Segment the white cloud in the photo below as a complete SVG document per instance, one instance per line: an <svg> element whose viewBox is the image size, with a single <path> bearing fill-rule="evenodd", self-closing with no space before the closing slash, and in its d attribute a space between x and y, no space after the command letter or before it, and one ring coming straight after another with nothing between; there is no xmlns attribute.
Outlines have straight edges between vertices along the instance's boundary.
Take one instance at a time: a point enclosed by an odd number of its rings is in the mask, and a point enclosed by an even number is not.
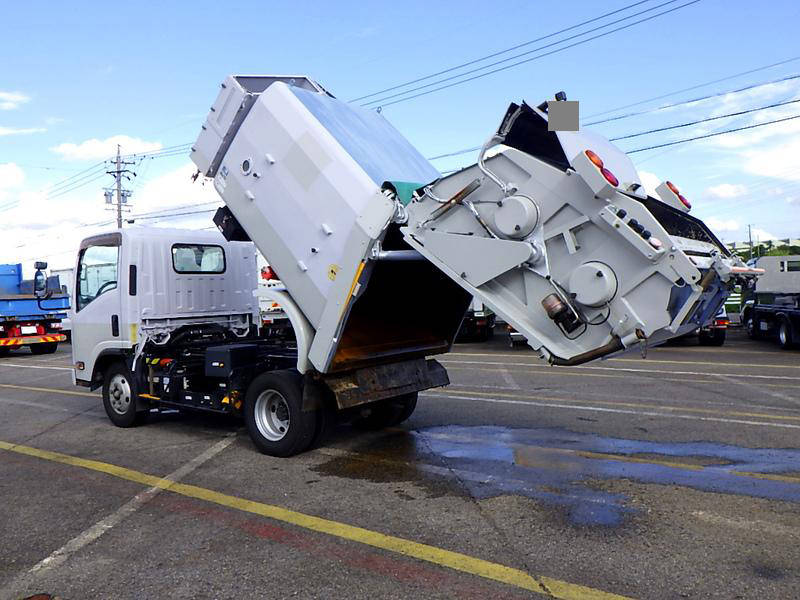
<svg viewBox="0 0 800 600"><path fill-rule="evenodd" d="M792 136L783 143L771 144L757 150L749 150L743 153L744 158L743 167L746 172L754 175L772 177L778 179L800 181L800 137Z"/></svg>
<svg viewBox="0 0 800 600"><path fill-rule="evenodd" d="M191 178L197 169L193 164L189 163L181 167L158 177L145 184L135 193L131 200L135 207L135 214L165 210L175 206L192 205L178 212L190 212L215 208L208 203L222 203L211 182L199 177L194 183ZM170 219L164 221L164 226L175 227L177 223L181 223L181 219ZM212 226L211 213L204 213L195 218L207 218L207 224ZM136 222L145 225L155 224L156 219L145 219Z"/></svg>
<svg viewBox="0 0 800 600"><path fill-rule="evenodd" d="M657 197L655 190L662 182L659 177L652 173L645 171L638 171L638 172L643 185L646 191L650 196Z"/></svg>
<svg viewBox="0 0 800 600"><path fill-rule="evenodd" d="M705 219L705 223L709 226L711 230L715 232L738 231L741 227L738 221L734 219L723 219L715 217L709 217Z"/></svg>
<svg viewBox="0 0 800 600"><path fill-rule="evenodd" d="M723 183L715 186L710 187L706 190L706 194L718 198L732 198L741 196L747 193L747 189L744 185Z"/></svg>
<svg viewBox="0 0 800 600"><path fill-rule="evenodd" d="M19 166L12 162L0 164L0 189L18 188L24 183L25 177L24 171Z"/></svg>
<svg viewBox="0 0 800 600"><path fill-rule="evenodd" d="M26 188L24 182L13 189L15 204L0 213L4 221L15 225L3 229L4 238L0 248L0 263L22 261L29 271L34 260L47 260L52 268L72 267L81 240L91 235L115 228L115 213L107 210L101 186L105 181L97 181L62 196L50 197L45 193ZM222 203L210 181L204 183L202 177L193 183L190 176L197 170L190 162L181 167L153 177L149 182L136 185L136 179L130 186L134 192L131 198L132 211L124 214L124 219L136 218L135 226L151 226L184 228L198 230L213 226L213 211ZM171 218L158 217L163 213L193 213ZM158 218L138 218L142 213L159 213L149 216ZM15 173L13 181L19 184L19 176ZM154 161L151 174L159 161ZM31 217L42 214L42 218Z"/></svg>
<svg viewBox="0 0 800 600"><path fill-rule="evenodd" d="M63 143L49 149L67 160L96 160L108 158L116 154L118 144L125 154L152 152L162 148L162 144L158 142L152 142L124 135L117 135L101 140L94 137L79 144L71 143Z"/></svg>
<svg viewBox="0 0 800 600"><path fill-rule="evenodd" d="M19 92L6 92L0 91L0 110L13 110L19 108L22 104L27 103L31 98Z"/></svg>
<svg viewBox="0 0 800 600"><path fill-rule="evenodd" d="M752 233L753 239L759 241L774 240L778 239L778 236L759 228L752 228Z"/></svg>
<svg viewBox="0 0 800 600"><path fill-rule="evenodd" d="M0 136L19 135L24 135L44 132L47 130L44 128L16 128L6 127L0 126Z"/></svg>

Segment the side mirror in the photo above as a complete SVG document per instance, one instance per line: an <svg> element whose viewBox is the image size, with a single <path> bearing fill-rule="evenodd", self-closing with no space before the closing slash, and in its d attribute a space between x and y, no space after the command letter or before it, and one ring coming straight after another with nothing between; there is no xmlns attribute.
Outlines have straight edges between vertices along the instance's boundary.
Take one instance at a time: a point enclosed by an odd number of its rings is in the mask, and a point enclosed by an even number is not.
<svg viewBox="0 0 800 600"><path fill-rule="evenodd" d="M47 268L47 262L37 262L35 264L36 271L34 276L33 287L34 295L39 299L46 297L47 289L47 282L45 274L42 270Z"/></svg>

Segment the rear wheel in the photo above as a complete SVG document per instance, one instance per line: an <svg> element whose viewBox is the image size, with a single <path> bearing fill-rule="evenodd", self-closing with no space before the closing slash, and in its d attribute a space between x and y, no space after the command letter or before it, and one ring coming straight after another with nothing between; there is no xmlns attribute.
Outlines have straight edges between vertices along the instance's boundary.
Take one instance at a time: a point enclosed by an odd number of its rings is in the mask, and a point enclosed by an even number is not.
<svg viewBox="0 0 800 600"><path fill-rule="evenodd" d="M361 415L353 421L354 426L367 430L374 430L397 425L408 419L416 408L418 396L417 392L410 393L380 401L374 403L364 408L366 414Z"/></svg>
<svg viewBox="0 0 800 600"><path fill-rule="evenodd" d="M35 355L51 354L56 352L58 346L58 342L49 342L45 343L41 343L33 344L30 347L31 353Z"/></svg>
<svg viewBox="0 0 800 600"><path fill-rule="evenodd" d="M793 338L792 334L791 325L788 320L784 318L781 322L779 326L778 333L778 339L780 346L784 349L789 349L793 347Z"/></svg>
<svg viewBox="0 0 800 600"><path fill-rule="evenodd" d="M301 452L309 447L317 431L318 411L302 411L302 379L298 372L286 370L262 374L252 381L247 391L245 402L244 416L249 435L260 452L277 457L287 457Z"/></svg>
<svg viewBox="0 0 800 600"><path fill-rule="evenodd" d="M141 424L146 418L149 411L137 409L137 401L138 395L133 376L127 366L121 362L115 362L106 371L102 391L104 408L108 417L116 426L126 428Z"/></svg>
<svg viewBox="0 0 800 600"><path fill-rule="evenodd" d="M8 347L0 347L0 357L2 357L7 356L10 352L11 349Z"/></svg>

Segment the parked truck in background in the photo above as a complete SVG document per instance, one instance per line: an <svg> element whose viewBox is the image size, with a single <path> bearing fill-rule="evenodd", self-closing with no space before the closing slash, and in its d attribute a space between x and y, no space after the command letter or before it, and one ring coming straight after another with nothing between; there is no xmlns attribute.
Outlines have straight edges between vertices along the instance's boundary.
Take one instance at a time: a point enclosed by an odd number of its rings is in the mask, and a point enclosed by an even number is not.
<svg viewBox="0 0 800 600"><path fill-rule="evenodd" d="M458 334L457 341L470 342L484 342L488 340L493 336L496 319L494 312L489 308L478 298L473 298L462 321Z"/></svg>
<svg viewBox="0 0 800 600"><path fill-rule="evenodd" d="M37 262L34 280L23 280L22 264L0 264L0 356L5 356L14 348L29 347L32 354L48 354L57 351L58 343L67 339L61 330L62 319L66 318L69 305L69 297L61 292L58 276L46 278L44 271L47 267L47 263Z"/></svg>
<svg viewBox="0 0 800 600"><path fill-rule="evenodd" d="M742 312L742 323L751 338L775 338L783 349L789 349L797 346L800 341L800 254L787 256L766 256L755 259L752 263L758 267L764 269L764 275L745 288Z"/></svg>
<svg viewBox="0 0 800 600"><path fill-rule="evenodd" d="M190 154L202 175L210 178L226 205L213 218L221 233L138 230L115 231L83 240L78 257L73 349L76 384L102 389L105 410L113 423L126 428L144 419L152 408L177 407L243 416L252 441L264 453L289 457L318 442L335 418L344 416L367 428L398 424L413 413L419 391L448 384L447 371L432 357L448 352L474 297L520 332L541 358L554 365L574 365L660 342L695 329L717 311L735 280L756 274L728 252L701 220L686 214L688 202L672 184L659 187L660 200L646 194L631 159L605 139L589 132L549 131L547 102L535 107L513 104L473 165L444 177L379 114L338 100L307 77L233 76L226 78ZM258 298L276 302L290 320L291 335L259 327ZM264 254L281 285L255 287L255 248ZM97 263L114 267L92 283L85 272Z"/></svg>
<svg viewBox="0 0 800 600"><path fill-rule="evenodd" d="M74 268L70 268L54 269L50 269L50 275L59 277L59 282L62 293L71 298L74 287ZM72 305L67 311L67 317L62 320L62 330L68 341L71 339L71 325L73 314Z"/></svg>

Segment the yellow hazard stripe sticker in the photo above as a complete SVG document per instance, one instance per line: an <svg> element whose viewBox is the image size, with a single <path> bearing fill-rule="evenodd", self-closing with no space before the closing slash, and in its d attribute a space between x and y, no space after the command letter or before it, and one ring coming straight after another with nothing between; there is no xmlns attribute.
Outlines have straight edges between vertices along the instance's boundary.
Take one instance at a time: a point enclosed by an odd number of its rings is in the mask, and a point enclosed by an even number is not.
<svg viewBox="0 0 800 600"><path fill-rule="evenodd" d="M47 335L25 336L9 338L0 338L0 346L10 346L25 345L37 343L48 343L65 341L67 337L63 334L53 334L51 335Z"/></svg>

